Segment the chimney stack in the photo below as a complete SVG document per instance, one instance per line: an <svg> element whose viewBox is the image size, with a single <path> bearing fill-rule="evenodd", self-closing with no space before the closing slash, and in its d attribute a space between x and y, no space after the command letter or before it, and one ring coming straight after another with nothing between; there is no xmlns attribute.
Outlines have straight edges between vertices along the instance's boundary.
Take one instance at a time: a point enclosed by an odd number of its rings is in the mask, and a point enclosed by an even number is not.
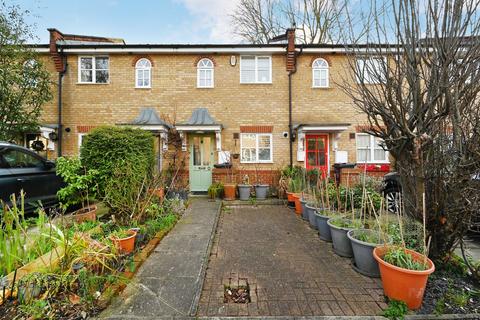
<svg viewBox="0 0 480 320"><path fill-rule="evenodd" d="M287 53L286 70L289 72L295 72L296 70L296 62L295 41L295 28L290 28L286 30L287 42Z"/></svg>

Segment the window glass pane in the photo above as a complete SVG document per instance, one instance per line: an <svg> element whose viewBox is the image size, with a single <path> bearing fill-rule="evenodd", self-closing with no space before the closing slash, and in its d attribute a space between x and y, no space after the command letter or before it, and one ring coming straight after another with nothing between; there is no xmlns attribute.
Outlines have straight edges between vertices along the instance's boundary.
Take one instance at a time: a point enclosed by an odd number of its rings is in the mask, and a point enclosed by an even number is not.
<svg viewBox="0 0 480 320"><path fill-rule="evenodd" d="M249 83L254 82L255 82L255 57L241 57L241 82Z"/></svg>
<svg viewBox="0 0 480 320"><path fill-rule="evenodd" d="M96 73L96 83L107 83L109 77L108 70L97 70Z"/></svg>
<svg viewBox="0 0 480 320"><path fill-rule="evenodd" d="M261 148L270 148L271 143L270 138L271 138L270 135L259 135L258 139L259 141L258 145L260 149Z"/></svg>
<svg viewBox="0 0 480 320"><path fill-rule="evenodd" d="M14 150L8 150L3 154L3 158L9 168L24 168L39 167L42 165L42 161L36 158L29 154L22 152Z"/></svg>
<svg viewBox="0 0 480 320"><path fill-rule="evenodd" d="M320 86L320 70L314 70L313 73L313 86L317 87Z"/></svg>
<svg viewBox="0 0 480 320"><path fill-rule="evenodd" d="M92 69L92 58L81 58L81 69Z"/></svg>
<svg viewBox="0 0 480 320"><path fill-rule="evenodd" d="M257 59L258 77L258 81L261 82L270 82L270 58L266 57L261 57Z"/></svg>
<svg viewBox="0 0 480 320"><path fill-rule="evenodd" d="M243 149L242 147L241 157L241 161L246 162L252 162L256 161L255 149Z"/></svg>
<svg viewBox="0 0 480 320"><path fill-rule="evenodd" d="M90 70L82 70L81 73L81 82L91 82L93 81L92 76L92 71Z"/></svg>
<svg viewBox="0 0 480 320"><path fill-rule="evenodd" d="M95 60L95 66L98 71L98 69L102 69L104 70L108 69L108 58L106 57L97 57Z"/></svg>
<svg viewBox="0 0 480 320"><path fill-rule="evenodd" d="M323 152L318 152L317 155L317 164L318 166L322 166L326 165L326 160L325 153Z"/></svg>
<svg viewBox="0 0 480 320"><path fill-rule="evenodd" d="M193 165L196 166L201 165L200 145L200 138L198 137L194 137L193 140L193 146L192 144L193 152Z"/></svg>
<svg viewBox="0 0 480 320"><path fill-rule="evenodd" d="M254 134L242 134L242 148L255 148L256 146L256 135Z"/></svg>
<svg viewBox="0 0 480 320"><path fill-rule="evenodd" d="M374 160L377 161L385 161L386 159L386 152L382 149L375 149L374 152Z"/></svg>
<svg viewBox="0 0 480 320"><path fill-rule="evenodd" d="M307 149L310 150L316 150L316 139L314 138L308 138L307 141Z"/></svg>
<svg viewBox="0 0 480 320"><path fill-rule="evenodd" d="M258 155L259 153L259 160L264 161L270 161L271 159L270 153L270 149L267 149L259 148Z"/></svg>
<svg viewBox="0 0 480 320"><path fill-rule="evenodd" d="M370 161L370 150L366 149L362 150L357 150L357 162L366 162Z"/></svg>
<svg viewBox="0 0 480 320"><path fill-rule="evenodd" d="M370 144L370 136L368 135L361 135L357 134L357 148L369 148Z"/></svg>
<svg viewBox="0 0 480 320"><path fill-rule="evenodd" d="M202 147L203 145L203 165L207 166L210 165L211 161L211 156L210 152L211 148L211 138L209 137L204 137Z"/></svg>
<svg viewBox="0 0 480 320"><path fill-rule="evenodd" d="M325 142L323 138L318 138L318 150L322 150L322 152L325 148L325 146L324 142Z"/></svg>

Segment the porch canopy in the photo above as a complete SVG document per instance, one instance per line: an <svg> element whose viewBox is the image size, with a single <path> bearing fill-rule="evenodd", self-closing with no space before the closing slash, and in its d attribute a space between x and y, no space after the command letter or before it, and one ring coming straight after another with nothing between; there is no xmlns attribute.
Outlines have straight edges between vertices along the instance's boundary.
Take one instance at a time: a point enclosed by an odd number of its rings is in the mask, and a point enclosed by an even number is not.
<svg viewBox="0 0 480 320"><path fill-rule="evenodd" d="M145 107L141 109L139 116L132 121L127 123L122 123L118 125L132 126L132 127L150 131L154 133L166 134L170 130L171 126L161 119L153 107Z"/></svg>
<svg viewBox="0 0 480 320"><path fill-rule="evenodd" d="M216 141L216 150L221 152L221 131L223 127L222 124L218 123L209 113L207 108L201 108L203 107L194 109L191 116L187 122L180 123L175 126L176 130L179 132L182 139L182 150L185 151L187 150L186 139L185 133L189 133L188 132L201 134L202 133L215 133Z"/></svg>

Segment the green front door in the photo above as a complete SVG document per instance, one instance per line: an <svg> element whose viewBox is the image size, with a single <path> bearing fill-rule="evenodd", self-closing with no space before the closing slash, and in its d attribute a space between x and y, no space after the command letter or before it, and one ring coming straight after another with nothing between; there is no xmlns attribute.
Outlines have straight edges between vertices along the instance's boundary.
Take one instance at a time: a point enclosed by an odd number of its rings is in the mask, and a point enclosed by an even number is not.
<svg viewBox="0 0 480 320"><path fill-rule="evenodd" d="M215 143L213 136L207 135L193 135L189 137L190 152L189 171L190 187L190 191L207 191L212 182L212 171L214 160L213 144Z"/></svg>

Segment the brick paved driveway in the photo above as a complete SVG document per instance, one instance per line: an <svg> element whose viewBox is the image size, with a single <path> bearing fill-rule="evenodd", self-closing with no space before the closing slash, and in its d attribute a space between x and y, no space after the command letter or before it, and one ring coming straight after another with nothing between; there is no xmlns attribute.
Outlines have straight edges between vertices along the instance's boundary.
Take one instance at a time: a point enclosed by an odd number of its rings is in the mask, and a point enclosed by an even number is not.
<svg viewBox="0 0 480 320"><path fill-rule="evenodd" d="M334 254L330 244L320 240L316 232L284 206L243 206L231 208L230 212L224 211L220 218L208 267L198 310L198 316L278 316L335 315L378 315L385 306L380 280L368 278L357 273L351 268L349 259L342 258ZM251 303L244 304L224 303L224 285L236 286L248 282L250 287Z"/></svg>

